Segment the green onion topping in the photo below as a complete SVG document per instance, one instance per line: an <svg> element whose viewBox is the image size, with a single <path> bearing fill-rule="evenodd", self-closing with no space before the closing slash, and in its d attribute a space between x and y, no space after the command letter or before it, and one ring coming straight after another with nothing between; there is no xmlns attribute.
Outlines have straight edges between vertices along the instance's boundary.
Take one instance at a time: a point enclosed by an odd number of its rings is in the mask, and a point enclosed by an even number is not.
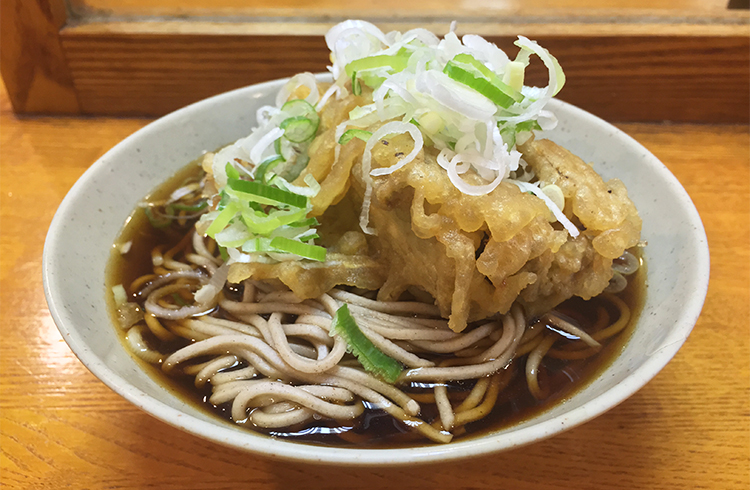
<svg viewBox="0 0 750 490"><path fill-rule="evenodd" d="M285 162L282 156L277 154L269 157L259 164L255 171L254 180L261 183L267 183L266 173L282 162Z"/></svg>
<svg viewBox="0 0 750 490"><path fill-rule="evenodd" d="M304 243L284 237L276 237L271 240L270 245L275 249L282 252L287 252L306 258L322 262L324 262L326 258L326 249L323 247Z"/></svg>
<svg viewBox="0 0 750 490"><path fill-rule="evenodd" d="M227 163L225 168L225 172L226 172L228 178L239 179L240 177L239 171L230 163Z"/></svg>
<svg viewBox="0 0 750 490"><path fill-rule="evenodd" d="M357 138L363 141L367 142L372 135L372 133L368 131L360 129L350 129L345 131L339 139L338 142L340 145L344 145L350 141L354 138Z"/></svg>
<svg viewBox="0 0 750 490"><path fill-rule="evenodd" d="M457 55L455 58L447 63L443 71L452 79L463 84L485 96L497 105L504 108L508 108L515 102L522 100L521 94L502 82L496 75L479 62L469 55ZM468 60L469 58L475 62L464 62L459 60Z"/></svg>
<svg viewBox="0 0 750 490"><path fill-rule="evenodd" d="M303 208L307 206L307 199L303 196L261 183L235 179L228 179L227 187L238 197L242 198L262 204L271 205L285 205Z"/></svg>
<svg viewBox="0 0 750 490"><path fill-rule="evenodd" d="M353 95L358 96L361 94L361 85L357 77L357 72L353 71L351 76L351 80L352 90Z"/></svg>
<svg viewBox="0 0 750 490"><path fill-rule="evenodd" d="M347 76L351 77L354 72L379 68L387 68L393 72L398 72L402 71L406 68L409 57L409 53L403 49L395 55L375 55L357 59L346 65L345 69Z"/></svg>
<svg viewBox="0 0 750 490"><path fill-rule="evenodd" d="M306 117L302 116L293 116L282 121L279 127L284 130L284 137L295 143L300 143L313 138L318 128L318 122L316 121L315 123Z"/></svg>
<svg viewBox="0 0 750 490"><path fill-rule="evenodd" d="M392 384L397 380L402 371L402 367L400 363L377 348L362 332L349 311L348 306L345 304L337 310L332 322L329 334L332 336L337 334L344 338L348 346L348 351L354 354L365 369L381 377L386 381Z"/></svg>

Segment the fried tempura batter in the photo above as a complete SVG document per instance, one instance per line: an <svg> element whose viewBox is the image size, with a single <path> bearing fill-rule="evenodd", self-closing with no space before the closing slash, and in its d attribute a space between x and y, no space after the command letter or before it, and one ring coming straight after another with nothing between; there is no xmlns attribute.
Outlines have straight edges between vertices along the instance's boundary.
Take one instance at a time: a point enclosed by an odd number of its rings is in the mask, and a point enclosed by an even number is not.
<svg viewBox="0 0 750 490"><path fill-rule="evenodd" d="M301 297L314 298L339 283L367 289L379 289L378 300L396 300L407 291L423 291L432 296L454 331L462 331L470 322L508 311L515 300L523 305L529 317L542 314L573 295L587 299L601 293L612 276L611 261L639 241L641 221L622 183L616 179L605 182L586 162L550 141L531 138L518 148L541 183L558 185L566 199L564 213L582 232L574 239L557 223L548 222L549 210L539 197L522 192L514 183L503 182L487 196L467 196L454 187L445 171L436 163L437 151L426 147L414 161L389 175L373 177L373 194L369 225L377 230L377 236L364 236L357 220L365 189L361 166L364 142L355 139L344 145L335 159L335 128L361 100L352 96L328 104L321 114L321 129L310 149L310 163L298 180L311 173L321 185L321 192L312 199L313 214L320 217L322 242L332 253L330 263L312 265L297 261L277 264L233 264L228 280L238 282L252 276L259 279L277 277ZM390 166L414 147L411 138L404 134L376 143L372 153L372 168ZM472 185L484 184L478 176L469 172L462 177Z"/></svg>

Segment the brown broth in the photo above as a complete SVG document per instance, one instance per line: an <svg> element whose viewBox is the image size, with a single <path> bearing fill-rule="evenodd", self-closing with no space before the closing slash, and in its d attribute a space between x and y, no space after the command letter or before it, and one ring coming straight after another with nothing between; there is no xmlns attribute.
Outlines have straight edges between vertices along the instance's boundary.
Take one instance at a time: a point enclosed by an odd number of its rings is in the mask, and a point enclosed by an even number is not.
<svg viewBox="0 0 750 490"><path fill-rule="evenodd" d="M625 330L605 342L601 351L590 358L577 361L561 361L545 357L540 367L540 381L549 391L549 397L539 402L527 390L523 359L513 361L508 369L514 369L514 375L507 387L502 390L490 415L478 421L466 425L466 433L453 439L465 440L512 426L534 417L569 398L603 373L624 348L637 321L645 295L645 263L629 280L628 287L618 295L631 308L631 319ZM264 431L270 436L289 439L296 442L345 447L390 448L431 444L380 410L368 410L354 423L355 427L340 425L330 426L325 420L306 427L287 429L283 431ZM107 292L115 285L122 284L128 289L131 281L152 271L151 249L160 243L169 248L178 242L190 228L158 230L151 227L142 209L136 209L128 219L112 250L106 273ZM193 385L193 377L182 375L174 377L165 375L157 366L149 364L132 354L135 360L150 374L178 397L212 413L233 426L238 425L230 420L231 403L215 407L207 401L211 392L210 384L199 390ZM155 190L146 200L154 201L164 199L187 179L201 174L200 166L193 162ZM594 300L588 302L575 298L564 303L563 308L568 308L580 317L594 319L596 314ZM433 406L422 403L421 419L430 420L438 414ZM469 392L474 382L459 382L453 387ZM125 255L120 254L119 245L132 240L131 250ZM116 309L110 294L106 294L115 325ZM347 440L335 434L348 430ZM421 393L430 390L414 390ZM124 342L124 331L120 337Z"/></svg>

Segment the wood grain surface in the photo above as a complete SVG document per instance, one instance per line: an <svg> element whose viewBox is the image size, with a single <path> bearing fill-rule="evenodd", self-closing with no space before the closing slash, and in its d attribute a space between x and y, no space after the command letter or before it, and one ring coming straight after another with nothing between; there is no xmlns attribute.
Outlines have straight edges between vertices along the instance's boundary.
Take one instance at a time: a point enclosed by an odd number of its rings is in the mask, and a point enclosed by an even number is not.
<svg viewBox="0 0 750 490"><path fill-rule="evenodd" d="M64 0L4 0L0 5L0 39L2 46L0 53L0 68L8 94L17 112L44 112L76 114L80 111L72 79L65 60L59 38L59 30L65 24L67 16Z"/></svg>
<svg viewBox="0 0 750 490"><path fill-rule="evenodd" d="M458 5L452 0L425 0L408 3L397 0L380 0L377 7L385 9L397 8L406 12L414 11L445 10L477 10L484 9L512 11L556 8L561 9L577 9L591 11L617 9L626 11L649 10L653 11L712 12L720 12L727 9L727 0L503 0L464 2ZM205 15L212 12L234 13L267 8L269 4L266 0L67 0L73 11L82 14L89 12L105 12L110 15L125 14L150 15L154 12ZM273 3L277 9L293 9L304 13L326 9L340 10L345 8L358 9L365 12L374 7L365 1L355 5L345 0L318 0L314 2L308 2L297 0L280 0Z"/></svg>
<svg viewBox="0 0 750 490"><path fill-rule="evenodd" d="M624 403L593 421L551 439L521 449L462 462L406 468L333 468L273 461L206 442L157 421L113 393L86 370L64 343L47 310L41 283L43 242L54 211L75 181L106 150L146 123L147 119L64 117L16 117L5 92L0 95L0 327L0 486L9 489L190 489L194 488L271 490L356 488L363 489L621 489L678 490L698 488L746 490L750 484L750 285L750 139L747 126L631 124L618 125L658 156L686 187L704 220L711 251L711 280L703 313L685 346L656 378Z"/></svg>
<svg viewBox="0 0 750 490"><path fill-rule="evenodd" d="M136 114L160 115L211 95L257 82L289 76L302 71L321 72L328 63L329 52L321 36L127 33L117 32L81 32L74 29L61 32L62 41L83 112L89 114L129 115ZM565 70L568 82L560 95L562 99L612 120L735 122L747 121L750 102L750 37L657 36L580 36L569 33L564 36L543 36L536 39L558 58ZM541 63L533 63L528 70L527 84L541 86L547 85L547 73ZM509 53L515 53L514 36L487 36Z"/></svg>

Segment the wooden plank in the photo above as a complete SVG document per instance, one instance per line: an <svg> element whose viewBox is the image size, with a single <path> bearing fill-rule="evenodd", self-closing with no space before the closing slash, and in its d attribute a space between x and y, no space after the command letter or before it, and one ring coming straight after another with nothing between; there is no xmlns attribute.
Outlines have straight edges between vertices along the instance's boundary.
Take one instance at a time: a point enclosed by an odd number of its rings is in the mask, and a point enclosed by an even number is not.
<svg viewBox="0 0 750 490"><path fill-rule="evenodd" d="M76 113L80 111L72 81L60 43L59 30L66 20L66 9L64 0L4 0L0 5L0 42L2 46L0 53L0 69L13 107L16 112L31 113L35 112Z"/></svg>
<svg viewBox="0 0 750 490"><path fill-rule="evenodd" d="M169 15L187 17L225 16L229 17L267 15L286 17L298 16L308 18L324 14L345 15L349 18L364 18L379 14L387 18L391 12L397 11L399 16L416 17L454 16L459 18L472 13L481 12L487 15L510 12L517 14L554 10L594 15L598 13L642 13L647 11L653 14L717 13L727 10L727 0L505 0L462 2L458 3L452 0L422 0L418 2L404 2L400 0L381 0L375 5L365 2L356 3L345 0L279 0L272 2L264 0L70 0L71 9L79 15L131 16L162 16Z"/></svg>
<svg viewBox="0 0 750 490"><path fill-rule="evenodd" d="M328 61L328 51L320 34L298 35L245 33L221 34L216 31L200 34L169 31L155 32L119 30L89 25L84 28L66 28L60 34L83 114L160 115L202 98L231 89L304 71L322 72ZM564 34L534 36L558 58L568 75L568 84L559 97L610 120L625 121L671 121L747 123L750 104L750 39L733 31L733 35L695 35L688 29L681 35L664 36L643 34L634 36L591 35L583 26L568 26ZM510 35L494 36L487 37L511 54L515 52ZM546 82L541 66L531 66L529 82L542 85Z"/></svg>

